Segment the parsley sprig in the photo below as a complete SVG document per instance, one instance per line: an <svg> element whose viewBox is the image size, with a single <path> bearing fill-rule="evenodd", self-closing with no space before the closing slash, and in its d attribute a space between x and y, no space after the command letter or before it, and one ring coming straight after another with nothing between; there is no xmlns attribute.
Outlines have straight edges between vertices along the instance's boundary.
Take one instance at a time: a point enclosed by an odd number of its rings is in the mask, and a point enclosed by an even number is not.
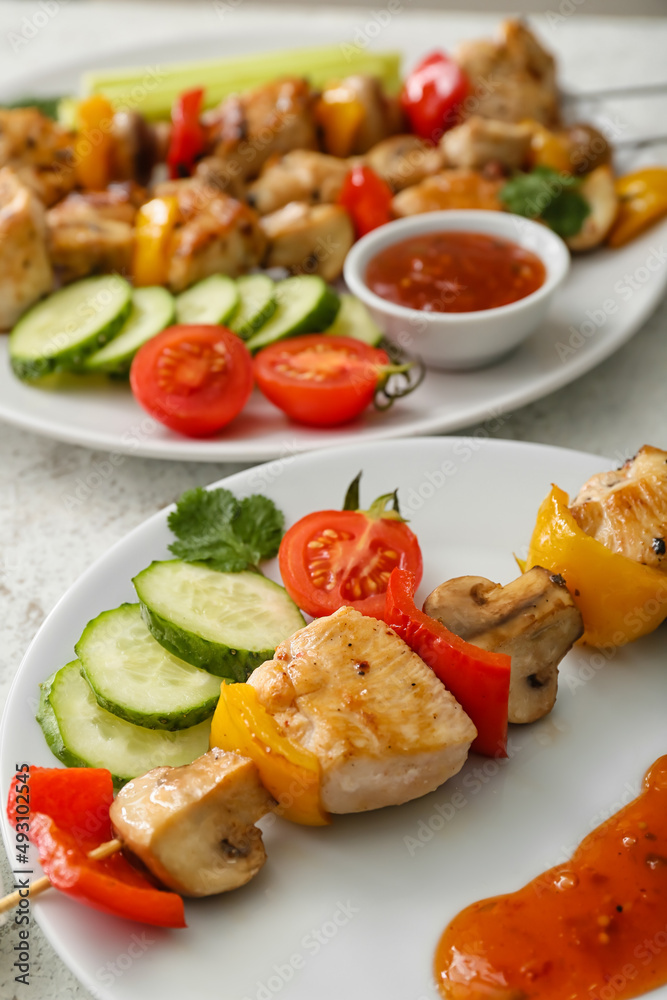
<svg viewBox="0 0 667 1000"><path fill-rule="evenodd" d="M510 212L533 219L541 219L555 232L563 238L569 238L579 233L585 220L592 209L579 190L581 183L580 179L570 175L558 172L548 167L538 166L529 173L516 173L501 189L499 196Z"/></svg>
<svg viewBox="0 0 667 1000"><path fill-rule="evenodd" d="M197 487L183 494L174 511L168 516L168 525L178 539L168 547L176 557L190 562L203 560L213 569L229 572L239 572L247 569L258 570L259 562L277 555L284 528L284 516L271 500L261 495L255 495L239 500L228 490L223 488L208 491Z"/></svg>

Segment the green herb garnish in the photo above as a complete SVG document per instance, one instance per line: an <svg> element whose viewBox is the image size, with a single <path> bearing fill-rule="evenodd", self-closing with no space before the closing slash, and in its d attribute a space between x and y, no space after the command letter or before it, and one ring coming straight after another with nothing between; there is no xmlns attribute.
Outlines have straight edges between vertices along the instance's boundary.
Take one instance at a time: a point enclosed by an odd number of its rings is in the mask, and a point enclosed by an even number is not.
<svg viewBox="0 0 667 1000"><path fill-rule="evenodd" d="M239 500L228 490L221 488L208 491L197 487L183 494L168 519L169 526L178 540L168 547L175 556L189 562L205 562L213 569L229 572L238 572L248 569L257 569L260 561L276 555L283 535L284 517L272 501L261 495L255 495Z"/></svg>
<svg viewBox="0 0 667 1000"><path fill-rule="evenodd" d="M530 173L516 173L501 189L499 196L510 212L533 219L542 219L555 233L564 238L572 237L580 232L584 221L590 213L591 209L589 204L579 191L581 182L578 178L557 172L549 167L535 167Z"/></svg>

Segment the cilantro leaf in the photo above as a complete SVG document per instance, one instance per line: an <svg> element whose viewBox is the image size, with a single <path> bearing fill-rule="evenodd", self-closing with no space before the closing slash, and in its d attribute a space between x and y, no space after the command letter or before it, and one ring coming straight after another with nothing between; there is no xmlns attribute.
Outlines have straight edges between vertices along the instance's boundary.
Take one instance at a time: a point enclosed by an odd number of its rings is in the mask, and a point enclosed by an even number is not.
<svg viewBox="0 0 667 1000"><path fill-rule="evenodd" d="M516 173L501 189L499 196L510 212L533 219L541 219L555 232L564 238L576 235L580 230L591 209L589 204L579 191L581 180L570 175L560 173L547 167L536 167L529 173Z"/></svg>
<svg viewBox="0 0 667 1000"><path fill-rule="evenodd" d="M168 547L173 555L186 561L205 561L212 568L222 571L237 572L250 568L255 569L260 561L276 555L283 534L284 516L269 499L260 495L253 495L240 501L228 490L221 488L209 491L197 488L184 493L168 520L169 526L178 539Z"/></svg>

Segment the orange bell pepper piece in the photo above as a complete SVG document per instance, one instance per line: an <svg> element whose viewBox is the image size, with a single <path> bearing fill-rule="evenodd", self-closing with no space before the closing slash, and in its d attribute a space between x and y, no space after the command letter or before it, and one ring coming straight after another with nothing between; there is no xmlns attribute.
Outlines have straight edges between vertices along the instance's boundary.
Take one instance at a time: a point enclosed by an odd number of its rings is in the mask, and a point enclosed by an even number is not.
<svg viewBox="0 0 667 1000"><path fill-rule="evenodd" d="M541 566L562 576L583 618L585 631L581 641L594 646L621 646L653 631L667 616L667 576L654 568L636 562L607 548L580 528L568 508L569 495L554 485L551 492L540 507L523 570Z"/></svg>
<svg viewBox="0 0 667 1000"><path fill-rule="evenodd" d="M279 803L278 813L291 821L304 825L316 826L329 824L330 818L320 804L321 775L319 763L315 755L292 742L282 735L276 723L259 701L255 688L247 683L226 684L222 683L221 694L212 722L210 746L238 753L253 760L257 767L263 784Z"/></svg>
<svg viewBox="0 0 667 1000"><path fill-rule="evenodd" d="M566 135L554 133L538 123L530 123L534 130L531 138L530 159L532 167L541 166L548 167L560 173L571 174L573 170L572 151Z"/></svg>
<svg viewBox="0 0 667 1000"><path fill-rule="evenodd" d="M667 214L667 168L656 167L643 169L622 177L616 181L616 191L619 197L619 208L616 220L607 239L608 244L615 248L623 246Z"/></svg>
<svg viewBox="0 0 667 1000"><path fill-rule="evenodd" d="M179 215L178 201L173 195L153 199L142 206L136 216L135 240L133 266L134 284L139 287L165 284L167 278L170 241Z"/></svg>
<svg viewBox="0 0 667 1000"><path fill-rule="evenodd" d="M98 94L81 101L77 107L78 131L75 149L76 153L76 173L79 184L87 190L104 190L111 180L111 162L113 146L112 127L114 113L112 105L107 98Z"/></svg>
<svg viewBox="0 0 667 1000"><path fill-rule="evenodd" d="M315 113L316 120L322 129L325 149L331 155L343 158L351 155L354 151L355 140L365 115L364 106L354 92L342 85L326 89L317 103Z"/></svg>

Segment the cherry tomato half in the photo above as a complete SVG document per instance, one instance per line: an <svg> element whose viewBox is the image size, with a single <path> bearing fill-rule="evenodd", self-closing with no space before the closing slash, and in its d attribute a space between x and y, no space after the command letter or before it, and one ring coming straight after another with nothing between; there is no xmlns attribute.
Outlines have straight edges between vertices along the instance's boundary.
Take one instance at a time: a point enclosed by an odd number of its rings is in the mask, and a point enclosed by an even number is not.
<svg viewBox="0 0 667 1000"><path fill-rule="evenodd" d="M353 338L318 334L307 334L270 345L255 357L255 378L262 393L296 422L317 426L334 426L350 421L365 409L372 401L384 367L390 364L387 354Z"/></svg>
<svg viewBox="0 0 667 1000"><path fill-rule="evenodd" d="M280 544L279 561L281 576L288 593L300 608L314 617L329 615L342 606L352 606L363 614L383 619L387 588L392 571L397 568L409 570L414 576L416 588L422 577L422 557L417 538L405 522L391 512L375 517L371 511L330 510L312 513L301 519L287 531Z"/></svg>
<svg viewBox="0 0 667 1000"><path fill-rule="evenodd" d="M203 437L213 434L233 420L246 404L253 387L252 359L245 345L236 334L224 327L209 325L176 325L166 329L141 347L133 360L130 372L130 384L136 399L152 417L179 433L193 437Z"/></svg>
<svg viewBox="0 0 667 1000"><path fill-rule="evenodd" d="M338 200L339 204L347 210L352 220L357 238L390 221L392 217L391 208L393 193L385 180L369 167L365 165L355 165L346 176Z"/></svg>
<svg viewBox="0 0 667 1000"><path fill-rule="evenodd" d="M443 52L436 51L424 58L406 78L401 96L401 104L408 117L413 132L422 138L437 143L445 131L457 124L456 113L468 94L470 89L468 78L460 66Z"/></svg>

